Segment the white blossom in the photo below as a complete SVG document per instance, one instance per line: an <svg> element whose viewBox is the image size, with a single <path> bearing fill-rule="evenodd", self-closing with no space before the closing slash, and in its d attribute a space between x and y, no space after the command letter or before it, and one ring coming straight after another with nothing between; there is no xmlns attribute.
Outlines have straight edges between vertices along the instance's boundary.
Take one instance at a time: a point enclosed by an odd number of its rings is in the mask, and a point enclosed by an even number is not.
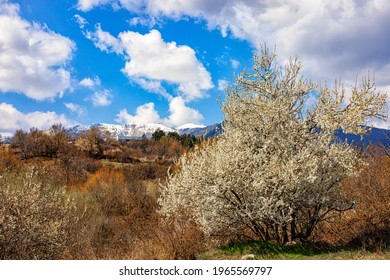
<svg viewBox="0 0 390 280"><path fill-rule="evenodd" d="M374 83L369 79L363 80L362 85L353 87L349 103L345 99L345 88L337 84L333 89L310 82L299 75L301 64L295 59L283 68L276 66L276 54L264 48L259 56L255 55L253 73L244 71L226 91L226 98L222 105L225 118L222 135L197 147L192 153L181 158L177 174L169 176L167 183L163 186L160 200L161 212L167 215L175 215L183 211L190 212L208 235L217 235L223 233L242 233L249 228L256 237L265 240L274 239L285 242L298 238L307 239L317 224L334 211L343 211L351 208L352 204L344 199L340 186L341 180L355 172L360 160L354 148L345 143L336 140L335 133L337 129L342 129L346 132L360 134L366 133L366 129L362 126L375 117L384 119L385 95L377 92ZM311 106L306 101L315 94L317 102Z"/></svg>

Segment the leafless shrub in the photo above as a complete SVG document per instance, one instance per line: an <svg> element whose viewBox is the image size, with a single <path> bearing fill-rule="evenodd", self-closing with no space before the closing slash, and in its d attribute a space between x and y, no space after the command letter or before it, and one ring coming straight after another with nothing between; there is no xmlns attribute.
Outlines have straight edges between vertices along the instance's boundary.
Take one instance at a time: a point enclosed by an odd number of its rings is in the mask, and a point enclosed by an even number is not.
<svg viewBox="0 0 390 280"><path fill-rule="evenodd" d="M354 210L335 217L323 225L317 232L317 239L336 245L351 245L379 251L388 248L390 243L390 158L382 147L370 146L366 152L368 156L366 160L366 165L362 169L358 176L352 177L343 182L343 187L348 197L356 203Z"/></svg>
<svg viewBox="0 0 390 280"><path fill-rule="evenodd" d="M35 173L31 171L25 172L3 174L0 179L0 259L61 259L70 243L74 242L70 237L71 229L75 227L79 222L83 220L84 211L78 209L74 199L65 193L65 187L55 186L38 181Z"/></svg>

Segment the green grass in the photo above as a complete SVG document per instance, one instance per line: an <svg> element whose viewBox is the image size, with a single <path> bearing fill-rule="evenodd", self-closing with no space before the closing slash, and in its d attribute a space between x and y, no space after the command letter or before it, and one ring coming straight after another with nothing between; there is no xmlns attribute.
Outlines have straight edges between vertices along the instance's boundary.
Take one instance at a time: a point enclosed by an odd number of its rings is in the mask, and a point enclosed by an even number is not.
<svg viewBox="0 0 390 280"><path fill-rule="evenodd" d="M351 260L365 259L372 260L390 260L390 251L378 252L373 252L362 249L356 248L330 247L294 244L288 245L280 245L269 242L254 241L252 242L248 242L232 244L208 251L198 256L198 259L207 260L219 260L240 259L246 255L253 254L256 259L287 260L334 260L338 259Z"/></svg>

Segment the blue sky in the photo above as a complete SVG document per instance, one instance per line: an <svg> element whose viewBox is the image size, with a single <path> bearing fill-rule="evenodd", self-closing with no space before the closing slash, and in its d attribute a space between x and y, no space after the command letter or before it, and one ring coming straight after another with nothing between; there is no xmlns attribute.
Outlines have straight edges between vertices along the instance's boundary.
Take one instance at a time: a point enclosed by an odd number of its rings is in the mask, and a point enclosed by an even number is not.
<svg viewBox="0 0 390 280"><path fill-rule="evenodd" d="M189 123L207 125L222 121L223 117L216 100L228 83L234 79L234 73L239 73L246 67L251 67L252 54L263 42L276 47L281 65L290 57L297 55L304 65L303 74L308 78L319 81L341 79L346 86L353 84L357 75L366 75L368 70L375 71L378 88L383 91L390 91L390 31L390 1L374 0L370 1L346 0L329 1L309 0L300 1L228 0L70 0L57 1L45 0L24 1L0 0L0 135L11 135L16 129L47 128L54 122L60 122L67 126L78 124L109 123L159 123L174 127ZM377 122L373 125L389 128L389 122Z"/></svg>

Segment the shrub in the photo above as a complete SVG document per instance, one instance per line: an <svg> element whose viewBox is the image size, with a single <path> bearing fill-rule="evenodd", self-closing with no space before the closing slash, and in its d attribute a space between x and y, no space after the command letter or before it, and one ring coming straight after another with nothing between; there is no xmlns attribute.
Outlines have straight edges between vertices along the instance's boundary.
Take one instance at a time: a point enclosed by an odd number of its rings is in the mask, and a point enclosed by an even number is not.
<svg viewBox="0 0 390 280"><path fill-rule="evenodd" d="M1 146L0 147L0 172L16 171L20 170L22 164L20 158L16 155L14 150L12 147L3 145Z"/></svg>
<svg viewBox="0 0 390 280"><path fill-rule="evenodd" d="M366 163L358 175L347 179L343 183L343 188L348 198L354 201L356 205L353 210L334 217L320 228L317 233L317 239L336 245L350 245L357 246L372 250L383 250L390 247L390 170L390 157L386 154L386 150L380 147L371 146L365 151L368 155L366 159Z"/></svg>
<svg viewBox="0 0 390 280"><path fill-rule="evenodd" d="M50 185L43 182L38 181L35 173L31 171L25 172L3 174L0 179L0 259L59 259L63 258L67 247L75 241L70 239L71 228L74 228L83 218L83 213L78 210L74 199L66 194L64 187Z"/></svg>
<svg viewBox="0 0 390 280"><path fill-rule="evenodd" d="M117 170L105 167L100 169L94 174L82 185L82 189L89 194L96 203L101 212L101 222L94 235L92 242L93 250L98 258L123 259L129 258L129 256L134 249L135 243L146 232L154 226L149 222L155 211L156 201L151 196L147 194L145 189L139 181L127 181L123 173Z"/></svg>

